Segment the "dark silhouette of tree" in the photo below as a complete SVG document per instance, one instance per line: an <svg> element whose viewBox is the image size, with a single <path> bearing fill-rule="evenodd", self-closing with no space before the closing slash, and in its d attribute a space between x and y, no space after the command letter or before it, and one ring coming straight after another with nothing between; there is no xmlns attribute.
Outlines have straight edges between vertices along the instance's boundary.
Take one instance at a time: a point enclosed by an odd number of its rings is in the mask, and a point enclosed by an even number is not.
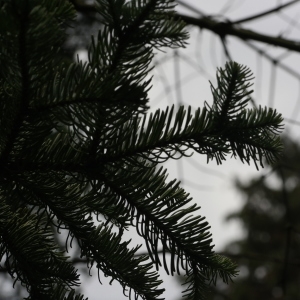
<svg viewBox="0 0 300 300"><path fill-rule="evenodd" d="M300 289L299 285L300 275L299 269L300 265L299 253L300 249L299 215L300 207L299 197L300 193L300 178L299 174L300 162L300 147L298 143L286 137L284 141L284 153L282 159L273 169L269 176L256 178L247 183L237 182L237 186L243 196L245 203L240 211L231 214L228 219L237 219L245 230L245 238L231 242L224 251L238 262L241 273L234 283L226 290L226 297L220 299L255 299L295 299L299 297Z"/></svg>
<svg viewBox="0 0 300 300"><path fill-rule="evenodd" d="M0 61L1 133L0 165L2 174L0 178L0 238L1 270L23 285L28 293L27 299L83 299L84 295L76 294L75 289L80 283L79 276L74 264L82 259L90 268L94 265L108 277L119 282L128 296L135 299L160 299L162 292L157 272L152 267L163 268L171 275L183 270L186 276L186 296L195 299L204 299L207 288L219 278L227 284L236 274L236 266L228 258L214 253L208 223L198 213L199 207L190 203L191 199L176 180L167 181L167 173L160 164L170 159L191 155L192 151L205 155L208 161L215 160L220 165L229 154L247 163L254 162L257 168L263 165L263 159L273 164L281 153L281 143L278 135L282 129L282 116L270 108L248 108L252 74L248 68L232 61L217 70L217 86L211 85L213 102L191 114L191 108L180 107L177 111L172 107L147 115L148 93L151 81L148 76L154 49L183 47L188 36L181 21L175 15L173 1L96 1L95 8L103 24L96 38L92 39L87 63L70 61L64 57L59 45L65 42L65 30L76 16L71 2L58 0L0 1L0 32L1 50ZM123 241L123 231L131 225L144 240L148 251L147 255L136 256L139 246L131 248L128 241ZM65 251L74 240L80 250L80 257L69 258ZM62 229L67 232L64 249L55 232ZM106 220L94 221L101 216Z"/></svg>
<svg viewBox="0 0 300 300"><path fill-rule="evenodd" d="M284 144L283 156L280 160L267 175L255 178L244 184L237 179L236 186L245 202L240 210L229 215L227 221L236 220L244 230L244 237L230 242L221 254L231 257L238 264L239 274L232 284L225 285L220 281L211 291L207 298L213 300L240 299L265 299L269 300L280 299L298 299L300 291L299 283L300 277L300 261L299 257L300 245L300 222L298 216L300 209L300 177L299 173L300 163L300 147L299 143L286 136L283 140ZM178 281L182 282L184 278L178 277Z"/></svg>

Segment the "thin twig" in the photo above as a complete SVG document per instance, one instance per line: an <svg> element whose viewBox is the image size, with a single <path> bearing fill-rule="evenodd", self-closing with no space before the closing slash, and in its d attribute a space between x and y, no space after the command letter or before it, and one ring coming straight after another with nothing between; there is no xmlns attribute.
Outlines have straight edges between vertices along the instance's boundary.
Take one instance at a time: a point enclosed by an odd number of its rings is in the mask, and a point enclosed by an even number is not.
<svg viewBox="0 0 300 300"><path fill-rule="evenodd" d="M176 2L186 8L187 8L193 12L200 14L198 15L204 16L204 13L197 8L189 4L184 2L184 1L177 0Z"/></svg>
<svg viewBox="0 0 300 300"><path fill-rule="evenodd" d="M240 19L236 21L231 22L231 24L238 24L247 22L255 20L259 18L264 17L275 12L277 12L289 6L298 2L300 1L298 0L294 0L284 4L280 5L273 9L269 10L266 11L252 16Z"/></svg>

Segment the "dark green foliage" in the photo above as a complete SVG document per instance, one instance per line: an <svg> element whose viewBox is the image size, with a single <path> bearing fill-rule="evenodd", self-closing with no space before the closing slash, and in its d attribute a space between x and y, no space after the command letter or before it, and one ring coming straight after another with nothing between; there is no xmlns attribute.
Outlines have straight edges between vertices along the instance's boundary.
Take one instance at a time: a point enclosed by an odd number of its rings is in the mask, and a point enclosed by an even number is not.
<svg viewBox="0 0 300 300"><path fill-rule="evenodd" d="M72 291L79 282L76 270L54 240L52 227L65 228L69 233L67 241L75 239L80 247L82 257L91 265L96 265L105 275L117 280L134 299L161 299L160 279L151 266L162 267L170 274L184 272L187 276L186 296L194 300L204 299L207 287L219 277L226 283L236 275L235 265L227 258L214 254L208 223L198 213L199 208L175 180L168 182L166 171L157 165L171 158L191 155L191 150L207 155L208 160L215 159L220 164L229 153L248 163L252 160L261 164L264 156L270 163L277 159L281 149L278 133L281 129L282 117L271 109L246 109L250 74L248 69L232 61L218 71L218 87L212 87L214 102L193 114L189 108L180 107L176 113L173 108L146 115L151 80L148 76L154 48L184 46L187 38L183 23L173 20L173 1L96 1L96 7L105 25L96 38L92 38L88 63L70 63L63 61L59 46L64 40L65 28L75 16L71 4L66 1L11 0L1 2L0 109L1 113L0 146L1 185L0 192L0 254L7 272L25 285L29 293L28 299L83 299ZM137 233L144 238L150 256L135 257L138 246L130 250L128 242L122 240L122 231L130 226L136 227ZM93 216L105 216L106 222L94 223ZM119 235L113 232L113 225L119 226Z"/></svg>

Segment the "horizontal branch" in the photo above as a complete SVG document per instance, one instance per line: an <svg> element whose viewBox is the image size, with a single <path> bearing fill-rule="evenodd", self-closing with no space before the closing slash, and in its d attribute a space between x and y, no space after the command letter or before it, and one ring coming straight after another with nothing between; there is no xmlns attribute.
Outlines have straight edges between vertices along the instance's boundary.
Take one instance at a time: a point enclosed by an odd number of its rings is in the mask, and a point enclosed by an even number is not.
<svg viewBox="0 0 300 300"><path fill-rule="evenodd" d="M211 18L205 17L196 18L180 14L176 15L181 19L186 22L186 24L200 27L200 28L209 30L222 37L229 36L235 36L243 40L251 40L260 42L271 45L280 47L297 52L300 52L300 40L299 42L292 40L285 39L280 37L272 36L258 33L254 31L233 26L230 21L228 22L222 22L216 21Z"/></svg>
<svg viewBox="0 0 300 300"><path fill-rule="evenodd" d="M187 25L197 26L203 29L209 30L222 37L229 36L235 36L243 40L249 40L256 41L275 46L280 47L297 52L300 52L300 39L299 42L278 37L263 34L250 30L241 28L241 27L234 26L235 21L233 23L229 21L225 22L220 22L213 19L213 17L208 17L206 16L197 18L177 13L177 18L179 18L186 22ZM89 4L82 4L75 0L70 0L73 4L75 9L79 12L83 14L89 14L96 11L93 5Z"/></svg>

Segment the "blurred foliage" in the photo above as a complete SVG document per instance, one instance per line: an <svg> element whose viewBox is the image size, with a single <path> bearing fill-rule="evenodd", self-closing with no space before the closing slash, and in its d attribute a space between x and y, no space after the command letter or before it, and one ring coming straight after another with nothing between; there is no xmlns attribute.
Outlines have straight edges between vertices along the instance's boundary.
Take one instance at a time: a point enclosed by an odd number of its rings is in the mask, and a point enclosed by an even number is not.
<svg viewBox="0 0 300 300"><path fill-rule="evenodd" d="M300 294L300 256L300 222L299 218L300 206L300 145L285 136L284 141L285 149L281 160L270 175L254 179L247 183L237 182L237 187L244 196L245 202L241 210L228 216L228 220L238 220L245 231L245 239L233 241L224 250L235 257L240 267L240 274L235 283L231 285L226 293L230 299L284 299L298 299Z"/></svg>
<svg viewBox="0 0 300 300"><path fill-rule="evenodd" d="M236 186L245 200L240 210L229 215L227 221L236 220L244 230L244 237L231 242L224 249L224 254L232 258L238 264L239 276L228 286L220 282L212 291L208 299L213 300L240 299L247 300L258 299L271 300L275 299L282 300L290 300L299 299L300 291L300 221L299 217L300 207L300 144L284 136L284 151L281 161L266 176L262 176L245 183L237 181ZM178 281L182 281L179 276Z"/></svg>

